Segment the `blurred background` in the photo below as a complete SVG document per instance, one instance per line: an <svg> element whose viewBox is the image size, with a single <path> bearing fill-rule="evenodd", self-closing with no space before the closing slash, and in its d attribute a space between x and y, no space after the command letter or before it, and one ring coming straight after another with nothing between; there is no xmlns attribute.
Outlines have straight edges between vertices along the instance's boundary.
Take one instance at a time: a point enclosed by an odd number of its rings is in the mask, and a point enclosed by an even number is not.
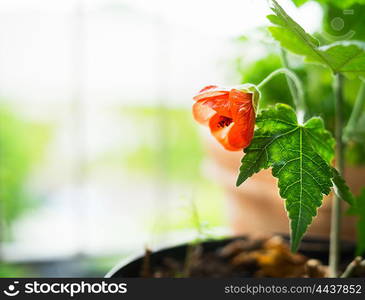
<svg viewBox="0 0 365 300"><path fill-rule="evenodd" d="M195 124L191 116L192 95L208 84L234 85L242 81L257 83L281 63L276 44L269 38L265 28L269 7L266 1L242 0L214 1L198 0L155 0L151 1L135 0L1 0L0 8L0 276L103 276L115 263L131 254L143 251L146 246L153 248L187 241L197 237L197 220L207 235L220 236L230 233L222 188L209 171L209 160L205 154L204 135L206 131ZM325 21L329 14L343 13L340 9L309 2L298 8L290 1L282 0L282 4L294 18L310 32L319 32L331 23ZM290 102L290 97L282 77L271 85L264 101ZM320 68L314 67L308 71L330 87L330 76ZM326 111L330 117L333 109L324 101L313 105L313 111ZM326 89L319 89L319 82L311 80L311 93L325 97ZM297 63L297 72L304 72ZM336 29L332 36L341 33Z"/></svg>

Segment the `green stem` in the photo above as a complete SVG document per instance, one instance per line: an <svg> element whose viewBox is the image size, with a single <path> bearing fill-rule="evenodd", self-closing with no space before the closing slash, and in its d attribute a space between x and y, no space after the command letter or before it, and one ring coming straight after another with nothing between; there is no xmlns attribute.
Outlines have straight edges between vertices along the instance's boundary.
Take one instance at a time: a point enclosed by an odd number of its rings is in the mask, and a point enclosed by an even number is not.
<svg viewBox="0 0 365 300"><path fill-rule="evenodd" d="M302 83L296 74L290 70L286 68L281 68L276 70L271 73L263 80L257 85L257 88L260 89L275 77L281 74L284 74L288 80L292 84L289 87L291 91L294 103L298 112L303 112L304 110L304 95Z"/></svg>
<svg viewBox="0 0 365 300"><path fill-rule="evenodd" d="M335 161L336 167L339 173L343 175L344 167L344 154L343 131L343 78L341 74L336 74L335 77L334 87L335 97L335 124L336 154ZM334 195L333 199L331 215L330 248L329 260L330 277L338 277L338 268L340 252L340 240L341 218L341 200L338 196Z"/></svg>
<svg viewBox="0 0 365 300"><path fill-rule="evenodd" d="M302 110L304 112L306 108L305 105L303 88L302 87L300 91L298 91L293 81L286 75L287 83L292 97L296 103L298 110ZM288 59L287 54L287 52L282 48L280 48L280 52L283 65L286 69L291 70ZM299 78L298 79L300 82Z"/></svg>
<svg viewBox="0 0 365 300"><path fill-rule="evenodd" d="M341 278L348 278L353 276L354 274L354 273L359 266L360 268L363 263L363 265L365 264L365 260L361 259L363 258L359 256L357 257L355 257L355 258L347 267L343 273L340 277Z"/></svg>
<svg viewBox="0 0 365 300"><path fill-rule="evenodd" d="M354 107L351 114L350 118L344 130L344 141L348 141L351 137L351 136L356 129L358 125L358 122L362 113L363 108L365 103L365 83L362 79L361 83L357 96Z"/></svg>

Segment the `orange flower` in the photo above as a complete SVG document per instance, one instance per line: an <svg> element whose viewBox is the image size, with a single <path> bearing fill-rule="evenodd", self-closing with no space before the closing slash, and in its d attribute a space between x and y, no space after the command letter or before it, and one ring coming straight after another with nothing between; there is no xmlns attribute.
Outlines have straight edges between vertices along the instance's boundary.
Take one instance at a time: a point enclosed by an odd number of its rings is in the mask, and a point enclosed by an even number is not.
<svg viewBox="0 0 365 300"><path fill-rule="evenodd" d="M250 143L253 137L256 115L256 110L259 93L253 85L244 85L238 88L227 89L214 86L208 86L201 90L198 95L193 98L196 102L193 106L193 115L196 121L209 127L212 134L227 150L236 151L246 148Z"/></svg>

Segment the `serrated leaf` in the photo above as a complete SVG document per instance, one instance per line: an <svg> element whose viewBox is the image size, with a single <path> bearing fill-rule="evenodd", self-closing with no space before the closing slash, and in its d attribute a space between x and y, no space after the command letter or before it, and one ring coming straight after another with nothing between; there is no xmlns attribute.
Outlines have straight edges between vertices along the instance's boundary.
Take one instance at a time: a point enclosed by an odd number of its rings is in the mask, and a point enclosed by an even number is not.
<svg viewBox="0 0 365 300"><path fill-rule="evenodd" d="M337 196L351 205L354 205L355 199L354 201L354 197L346 183L344 179L335 168L331 167L333 176L332 180L335 188L336 189L334 189Z"/></svg>
<svg viewBox="0 0 365 300"><path fill-rule="evenodd" d="M320 123L317 118L308 120L304 125L298 124L295 112L291 107L283 104L278 104L274 107L263 111L257 118L255 135L249 147L245 149L245 153L237 182L237 186L243 183L246 179L262 169L272 167L272 174L279 179L278 184L281 196L285 201L285 206L290 220L291 234L291 245L292 251L296 251L303 236L322 203L323 195L330 193L332 172L326 160L333 156L333 150L313 142L313 137L320 139L324 137L328 138L329 134L324 128L320 128Z"/></svg>
<svg viewBox="0 0 365 300"><path fill-rule="evenodd" d="M268 18L275 26L269 27L269 30L275 39L279 41L283 47L297 54L302 55L308 57L312 57L314 61L316 57L322 61L321 54L317 48L319 46L319 42L313 37L310 34L306 33L304 29L290 17L278 3L276 0L272 0L273 5L272 10L276 15L269 15Z"/></svg>
<svg viewBox="0 0 365 300"><path fill-rule="evenodd" d="M314 117L308 120L306 124L306 128L311 130L306 131L311 138L311 145L324 160L330 165L335 155L334 150L335 144L335 140L330 132L326 130L324 130L325 126L323 119L318 117Z"/></svg>
<svg viewBox="0 0 365 300"><path fill-rule="evenodd" d="M320 47L318 41L308 33L286 13L276 0L272 0L273 5L272 9L275 15L269 15L268 18L274 26L270 26L269 30L274 38L285 48L294 53L305 57L306 61L326 66L331 69L335 73L341 73L351 78L365 75L365 43L357 41L346 41L338 42L325 46Z"/></svg>

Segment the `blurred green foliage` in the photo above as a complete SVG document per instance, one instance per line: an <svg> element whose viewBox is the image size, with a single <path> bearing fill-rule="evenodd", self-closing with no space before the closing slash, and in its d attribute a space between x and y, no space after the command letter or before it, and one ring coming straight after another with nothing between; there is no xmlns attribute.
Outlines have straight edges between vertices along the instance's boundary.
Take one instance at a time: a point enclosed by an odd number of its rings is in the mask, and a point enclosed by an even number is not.
<svg viewBox="0 0 365 300"><path fill-rule="evenodd" d="M147 228L152 228L154 234L166 233L166 232L182 230L191 230L195 231L197 227L197 223L191 211L191 206L194 204L199 215L200 225L203 228L205 237L211 237L210 230L215 227L219 227L225 225L225 216L221 213L225 210L223 201L221 201L224 197L222 189L211 181L205 180L200 180L198 184L194 187L194 199L188 199L182 196L180 200L181 206L174 210L169 210L169 215L167 218L164 210L159 217L153 216L153 218L146 220ZM218 238L215 234L214 238Z"/></svg>
<svg viewBox="0 0 365 300"><path fill-rule="evenodd" d="M237 62L240 67L236 68L241 77L241 83L250 82L256 84L260 83L265 77L275 70L282 67L280 56L275 53L270 53L263 58L256 61L250 64L244 64L243 58ZM284 76L277 76L269 82L261 89L261 93L260 106L263 107L274 104L280 102L288 104L292 104L290 93Z"/></svg>
<svg viewBox="0 0 365 300"><path fill-rule="evenodd" d="M36 197L29 192L26 187L28 177L32 168L42 155L42 151L49 136L49 128L43 125L26 122L12 112L9 108L4 105L0 105L0 210L0 215L2 219L2 225L9 229L10 225L23 213L35 205L36 201Z"/></svg>
<svg viewBox="0 0 365 300"><path fill-rule="evenodd" d="M348 214L353 215L358 217L357 228L357 248L356 255L360 256L365 254L365 189L364 187L358 196L359 197L356 197L354 202L347 212Z"/></svg>
<svg viewBox="0 0 365 300"><path fill-rule="evenodd" d="M307 109L306 113L307 117L320 116L324 119L327 129L334 131L334 106L332 86L332 76L330 71L320 66L300 63L297 57L291 56L292 61L295 66L293 69L301 78L304 85L306 103ZM260 59L249 64L238 64L242 67L238 69L242 83L250 82L257 84L270 73L276 69L282 67L281 59L278 53L273 52ZM275 78L262 88L262 100L259 107L263 108L268 105L272 105L279 102L293 105L285 76ZM354 164L365 164L365 139L355 141L351 141L348 146L347 157L349 163ZM349 117L356 97L360 82L356 80L351 81L347 80L345 84L345 120L347 121Z"/></svg>
<svg viewBox="0 0 365 300"><path fill-rule="evenodd" d="M13 264L3 263L0 262L0 278L10 277L11 278L16 278L28 276L26 275L29 274L28 270L24 267L18 266Z"/></svg>
<svg viewBox="0 0 365 300"><path fill-rule="evenodd" d="M200 138L197 129L198 125L193 122L190 110L177 108L149 107L140 107L122 107L120 116L123 121L133 125L133 133L134 137L130 137L133 145L126 149L124 144L123 149L117 148L108 153L101 159L112 164L119 163L126 169L132 173L145 174L149 176L159 174L163 176L167 174L166 180L184 182L190 182L194 181L201 176L200 168L203 157L203 151Z"/></svg>
<svg viewBox="0 0 365 300"><path fill-rule="evenodd" d="M160 170L168 175L169 179L184 181L192 181L201 175L200 169L203 153L200 143L200 138L192 120L191 112L183 109L161 108L135 108L127 110L126 113L132 113L136 123L147 125L150 123L153 132L158 134L160 139L157 143L141 144L136 150L126 155L125 158L129 166L133 166L133 168L141 168L146 171L151 170L156 171ZM139 129L146 130L145 127ZM141 136L144 134L140 131Z"/></svg>
<svg viewBox="0 0 365 300"><path fill-rule="evenodd" d="M323 10L322 29L314 35L324 44L346 38L361 40L365 40L365 0L341 0L337 1L322 0L318 0ZM319 116L323 117L327 128L333 132L334 128L334 104L332 86L332 77L331 72L320 66L309 64L304 64L302 58L293 55L289 55L290 63L291 67L298 75L302 79L304 86L307 109L306 113L307 117L315 116ZM267 55L253 62L246 64L242 63L243 58L239 58L236 65L241 78L242 83L247 82L258 83L274 70L283 67L278 47L267 47L268 51ZM293 104L284 75L274 79L262 89L262 97L261 108L279 102ZM348 163L353 165L358 164L365 164L365 135L359 134L357 138L348 143L346 156ZM351 113L352 109L360 84L360 80L346 80L344 92L346 101L344 114L346 123ZM299 6L307 2L307 0L293 0L294 3ZM242 44L247 43L247 40L238 39ZM364 106L363 117L365 121L365 108Z"/></svg>
<svg viewBox="0 0 365 300"><path fill-rule="evenodd" d="M329 42L333 42L339 40L365 40L365 20L364 16L365 12L365 0L311 0L319 3L321 6L323 11L322 30L321 34L316 36L321 40L321 38L329 39ZM298 6L302 5L310 0L291 0Z"/></svg>
<svg viewBox="0 0 365 300"><path fill-rule="evenodd" d="M124 107L120 109L120 117L122 121L133 125L133 133L135 140L131 146L123 145L123 149L117 148L101 157L97 163L110 165L127 170L130 176L137 176L139 180L161 180L170 183L170 186L179 186L181 191L180 199L175 199L175 203L181 203L180 207L170 209L167 216L165 209L161 212L162 216L153 216L146 221L146 228L153 228L153 233L157 234L175 230L195 229L189 213L189 206L192 200L197 208L202 221L208 223L210 227L221 226L224 222L222 196L221 188L203 176L201 168L205 157L201 137L198 131L199 126L192 120L191 109L159 107L141 107ZM193 195L193 199L186 199L186 192ZM133 141L133 137L127 139Z"/></svg>
<svg viewBox="0 0 365 300"><path fill-rule="evenodd" d="M317 2L321 4L327 5L331 5L335 7L344 9L352 6L356 4L365 4L365 0L315 0ZM297 6L300 6L307 2L312 1L314 0L292 0Z"/></svg>
<svg viewBox="0 0 365 300"><path fill-rule="evenodd" d="M349 7L345 10L336 6L332 5L323 5L324 16L322 30L322 35L332 41L343 40L341 39L365 40L365 5L356 5Z"/></svg>

